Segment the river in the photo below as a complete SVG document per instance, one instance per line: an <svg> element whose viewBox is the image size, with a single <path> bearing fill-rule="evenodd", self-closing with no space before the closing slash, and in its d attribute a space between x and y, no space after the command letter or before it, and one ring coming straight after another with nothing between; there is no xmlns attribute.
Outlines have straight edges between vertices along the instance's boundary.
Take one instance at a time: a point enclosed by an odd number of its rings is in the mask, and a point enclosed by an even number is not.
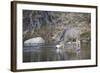
<svg viewBox="0 0 100 73"><path fill-rule="evenodd" d="M91 58L90 51L90 44L86 42L85 42L81 43L81 45L80 54L78 55L74 52L68 52L66 51L68 50L64 51L57 52L57 47L56 49L55 45L51 45L39 46L23 46L23 62L36 62L51 61L55 61L70 60L77 60L90 59ZM74 45L69 45L72 46Z"/></svg>

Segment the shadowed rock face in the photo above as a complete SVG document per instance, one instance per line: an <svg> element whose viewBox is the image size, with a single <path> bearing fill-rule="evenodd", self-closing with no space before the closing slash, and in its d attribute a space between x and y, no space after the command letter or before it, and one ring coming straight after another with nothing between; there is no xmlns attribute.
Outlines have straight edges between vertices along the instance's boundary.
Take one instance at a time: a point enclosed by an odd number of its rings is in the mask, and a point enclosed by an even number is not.
<svg viewBox="0 0 100 73"><path fill-rule="evenodd" d="M24 46L35 46L39 44L44 44L45 42L46 41L42 38L40 37L37 37L29 39L24 42Z"/></svg>

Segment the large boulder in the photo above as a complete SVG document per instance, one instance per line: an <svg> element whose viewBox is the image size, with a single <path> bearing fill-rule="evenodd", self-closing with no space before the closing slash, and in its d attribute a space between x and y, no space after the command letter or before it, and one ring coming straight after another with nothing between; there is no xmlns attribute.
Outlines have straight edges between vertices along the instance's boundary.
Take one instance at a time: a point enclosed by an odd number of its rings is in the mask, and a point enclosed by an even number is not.
<svg viewBox="0 0 100 73"><path fill-rule="evenodd" d="M34 38L29 39L25 41L24 42L24 46L37 46L45 43L45 40L41 37L36 37Z"/></svg>

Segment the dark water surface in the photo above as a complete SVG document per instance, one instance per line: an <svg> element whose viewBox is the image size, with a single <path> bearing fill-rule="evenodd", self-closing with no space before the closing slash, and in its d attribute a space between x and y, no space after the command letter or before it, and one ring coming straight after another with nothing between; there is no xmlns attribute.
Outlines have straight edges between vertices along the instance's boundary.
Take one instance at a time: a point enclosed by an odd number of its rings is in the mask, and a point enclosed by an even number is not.
<svg viewBox="0 0 100 73"><path fill-rule="evenodd" d="M24 46L23 51L23 62L33 62L48 61L54 61L69 60L75 60L90 59L91 57L90 53L91 54L90 50L91 52L90 47L90 43L88 42L83 43L85 42L81 43L81 45L80 54L78 55L74 52L68 52L66 51L68 50L64 51L57 52L57 47L56 49L55 45L51 45L41 46ZM69 45L72 46L74 45Z"/></svg>

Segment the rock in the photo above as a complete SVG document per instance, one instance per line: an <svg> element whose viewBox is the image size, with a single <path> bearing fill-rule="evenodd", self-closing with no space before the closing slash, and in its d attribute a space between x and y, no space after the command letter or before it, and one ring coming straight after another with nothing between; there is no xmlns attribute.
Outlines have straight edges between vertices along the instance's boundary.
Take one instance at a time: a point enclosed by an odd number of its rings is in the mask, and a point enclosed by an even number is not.
<svg viewBox="0 0 100 73"><path fill-rule="evenodd" d="M45 40L41 37L37 37L29 39L24 42L24 46L37 46L41 44L44 44L45 42Z"/></svg>

